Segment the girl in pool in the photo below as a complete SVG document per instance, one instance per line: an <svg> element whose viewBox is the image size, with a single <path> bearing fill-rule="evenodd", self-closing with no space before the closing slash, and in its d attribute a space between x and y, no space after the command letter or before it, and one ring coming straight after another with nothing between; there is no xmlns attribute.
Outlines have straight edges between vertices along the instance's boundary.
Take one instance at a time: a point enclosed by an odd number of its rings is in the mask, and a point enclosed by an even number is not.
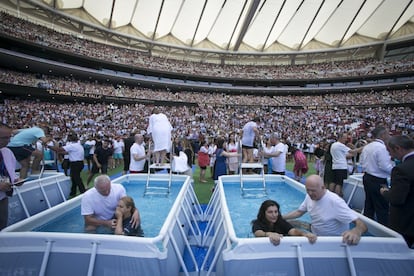
<svg viewBox="0 0 414 276"><path fill-rule="evenodd" d="M136 209L134 201L131 197L125 196L120 199L117 207L115 213L116 220L116 224L114 233L118 235L135 236L143 237L144 235L143 231L140 224L140 215L137 209L138 215L138 227L136 228L132 227L131 222L131 217L135 210Z"/></svg>
<svg viewBox="0 0 414 276"><path fill-rule="evenodd" d="M261 205L256 219L252 221L252 231L256 237L269 237L270 242L271 242L275 245L279 245L280 241L284 235L295 236L303 236L307 237L310 243L315 243L317 236L309 232L304 232L300 230L293 227L290 223L283 219L280 212L280 208L279 204L275 201L271 200L265 200Z"/></svg>

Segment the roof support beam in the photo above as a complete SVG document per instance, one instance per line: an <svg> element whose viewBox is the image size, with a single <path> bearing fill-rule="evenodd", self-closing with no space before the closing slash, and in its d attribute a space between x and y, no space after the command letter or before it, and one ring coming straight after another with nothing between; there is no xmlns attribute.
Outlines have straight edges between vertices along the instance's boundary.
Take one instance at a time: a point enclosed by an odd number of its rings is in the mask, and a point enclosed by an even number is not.
<svg viewBox="0 0 414 276"><path fill-rule="evenodd" d="M163 8L165 0L162 0L161 6L159 10L159 12L157 18L157 19L154 29L152 36L152 39L150 40L154 41L155 39L156 34L159 22Z"/></svg>
<svg viewBox="0 0 414 276"><path fill-rule="evenodd" d="M343 41L344 41L346 35L353 24L355 20L361 11L365 4L366 4L367 0L364 0L364 1L360 6L358 10L355 14L353 18L350 23L349 23L347 28L343 35L339 41L337 45L337 47L339 47L341 46ZM342 0L341 3L342 5Z"/></svg>
<svg viewBox="0 0 414 276"><path fill-rule="evenodd" d="M195 39L199 26L205 10L207 4L207 0L205 0L204 3L202 11L198 20L197 25L194 32L193 37L192 37L190 46L192 47L194 44Z"/></svg>
<svg viewBox="0 0 414 276"><path fill-rule="evenodd" d="M279 35L276 39L276 42L279 38L281 34L282 35L285 31L288 26L291 22L302 6L305 0L302 0L301 2L294 13L290 18L283 28Z"/></svg>
<svg viewBox="0 0 414 276"><path fill-rule="evenodd" d="M307 35L312 26L320 11L325 2L325 0L323 0L320 5L311 22L307 28L307 29L299 45L298 46L297 50L299 51L300 50Z"/></svg>
<svg viewBox="0 0 414 276"><path fill-rule="evenodd" d="M212 31L214 26L215 26L220 15L222 14L224 6L226 5L227 0L224 0L224 1L221 7L219 12L217 14L212 25L211 26L208 32L207 37L208 39L208 37Z"/></svg>
<svg viewBox="0 0 414 276"><path fill-rule="evenodd" d="M132 11L131 16L129 21L130 23L128 24L131 24L132 20L134 17L137 9L138 1L139 0L136 0L134 5L133 12Z"/></svg>
<svg viewBox="0 0 414 276"><path fill-rule="evenodd" d="M112 3L111 11L110 16L108 23L108 29L111 29L111 25L113 16L114 9L116 0L113 0Z"/></svg>
<svg viewBox="0 0 414 276"><path fill-rule="evenodd" d="M277 14L268 33L266 38L261 49L262 53L263 52L269 39L270 35L272 32L276 23L277 22L280 15L285 5L287 0L284 0L282 4L280 9L279 9Z"/></svg>
<svg viewBox="0 0 414 276"><path fill-rule="evenodd" d="M234 27L231 35L228 41L227 45L226 50L229 50L231 45L231 41L232 41L236 31L237 27L238 27L243 13L246 8L248 0L245 0L244 3L243 7L239 14L237 21L234 25Z"/></svg>
<svg viewBox="0 0 414 276"><path fill-rule="evenodd" d="M391 29L390 30L387 34L384 40L386 42L391 35L395 27L399 21L411 4L412 4L413 0L411 0L405 7L404 9L399 16L395 21Z"/></svg>
<svg viewBox="0 0 414 276"><path fill-rule="evenodd" d="M240 32L235 44L233 51L238 51L239 48L248 29L256 11L260 3L260 0L254 0L252 1L247 14ZM231 40L231 39L230 39L229 44L230 46Z"/></svg>

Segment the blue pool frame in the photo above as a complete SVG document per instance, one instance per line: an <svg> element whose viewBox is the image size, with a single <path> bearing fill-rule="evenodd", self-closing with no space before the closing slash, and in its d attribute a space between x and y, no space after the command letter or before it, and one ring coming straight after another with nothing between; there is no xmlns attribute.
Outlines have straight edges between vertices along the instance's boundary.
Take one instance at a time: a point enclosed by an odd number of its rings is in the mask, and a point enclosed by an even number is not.
<svg viewBox="0 0 414 276"><path fill-rule="evenodd" d="M63 233L27 232L51 220L80 205L82 195L67 201L57 206L8 227L0 235L0 275L12 275L16 273L24 275L178 275L181 271L185 274L190 275L183 258L184 251L191 252L191 244L201 244L201 232L196 221L203 221L203 213L195 195L188 176L174 175L172 185L183 185L157 237L132 237L97 234ZM137 174L122 176L112 181L116 183L123 183L130 180L145 183L147 175ZM169 181L169 176L165 174L159 174L151 177L157 181ZM193 263L194 273L198 273L198 266L194 257L190 252L190 259ZM162 203L163 196L159 196Z"/></svg>
<svg viewBox="0 0 414 276"><path fill-rule="evenodd" d="M240 238L236 236L226 201L224 190L225 185L236 185L241 176L221 176L206 210L201 210L188 176L173 175L173 181L181 179L183 184L179 194L158 236L151 238L141 238L107 235L28 232L46 221L63 214L69 209L79 206L81 197L77 197L7 228L0 235L0 275L17 273L21 275L35 274L40 275L192 275L350 275L414 275L414 251L407 247L401 235L357 213L368 226L371 236L363 236L358 246L348 246L342 243L341 237L319 237L315 244L310 244L305 237L284 237L279 247L272 245L267 238ZM303 185L285 176L265 175L266 183L280 183L291 186L305 193ZM147 175L126 175L112 181L122 183L128 179L142 181ZM257 183L257 176L246 175L243 181L246 188L250 183ZM357 180L349 182L350 195L357 190L351 185L359 185ZM168 175L153 175L162 179L168 179Z"/></svg>
<svg viewBox="0 0 414 276"><path fill-rule="evenodd" d="M414 275L414 250L408 248L401 235L358 213L356 214L368 225L368 230L372 236L363 236L358 246L349 246L343 243L341 237L318 237L316 244L310 244L305 237L284 237L280 245L276 247L270 243L268 238L240 238L236 236L226 201L224 190L225 185L234 185L239 176L224 176L219 179L218 184L206 210L209 222L207 229L210 233L207 243L210 247L215 248L215 262L211 265L215 267L214 275L364 275ZM285 176L267 175L266 182L280 182L293 187L305 193L304 185ZM261 180L254 176L245 176L244 185L249 182L256 183ZM214 271L208 271L205 275L211 275ZM202 265L201 270L206 270Z"/></svg>
<svg viewBox="0 0 414 276"><path fill-rule="evenodd" d="M71 186L71 181L69 177L59 172L54 172L46 171L41 176L37 175L32 175L28 181L27 181L21 186L14 188L13 196L9 198L9 204L8 226L13 224L59 204L67 200L69 197Z"/></svg>

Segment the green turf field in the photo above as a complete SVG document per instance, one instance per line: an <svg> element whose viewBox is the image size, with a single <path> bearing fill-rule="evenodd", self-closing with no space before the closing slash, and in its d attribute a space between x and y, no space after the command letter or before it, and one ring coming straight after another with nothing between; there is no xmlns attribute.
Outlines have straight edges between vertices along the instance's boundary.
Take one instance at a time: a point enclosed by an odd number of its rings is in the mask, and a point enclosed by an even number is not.
<svg viewBox="0 0 414 276"><path fill-rule="evenodd" d="M212 180L211 175L209 168L208 169L206 174L206 178L208 181L207 183L203 183L199 182L199 168L197 167L194 174L194 189L200 203L200 204L204 204L208 203L209 200L211 195L211 190L214 185L214 181ZM305 176L307 176L311 174L315 174L315 171L313 162L308 162L309 171L308 172ZM292 171L294 163L292 162L287 162L286 167L287 170Z"/></svg>
<svg viewBox="0 0 414 276"><path fill-rule="evenodd" d="M208 182L204 183L199 182L199 168L197 165L194 174L194 189L200 204L208 204L209 200L212 193L212 189L214 185L214 181L212 180L211 175L210 168L207 169L206 178ZM120 174L122 171L122 166L109 170L108 174L111 175ZM313 161L308 163L309 170L306 176L315 173ZM292 171L293 165L293 161L288 161L286 165L286 170ZM85 169L81 174L83 180L85 185L88 175L88 173ZM93 179L88 187L89 188L93 186Z"/></svg>

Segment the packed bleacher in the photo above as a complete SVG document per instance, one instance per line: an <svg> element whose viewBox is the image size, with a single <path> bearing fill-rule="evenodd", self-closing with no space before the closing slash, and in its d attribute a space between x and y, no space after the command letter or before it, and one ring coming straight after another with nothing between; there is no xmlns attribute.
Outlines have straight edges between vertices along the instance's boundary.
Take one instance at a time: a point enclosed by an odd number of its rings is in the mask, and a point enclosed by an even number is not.
<svg viewBox="0 0 414 276"><path fill-rule="evenodd" d="M233 95L221 93L217 93L181 91L179 93L166 90L156 90L140 87L135 87L121 86L108 83L100 83L96 81L85 81L77 80L72 77L58 77L50 75L42 75L19 72L0 68L0 82L33 87L39 87L39 83L43 87L57 90L74 92L75 96L77 92L93 94L140 99L153 100L163 99L169 101L196 103L200 105L213 105L217 106L224 105L253 106L294 107L294 106L304 108L311 107L328 108L338 106L338 102L343 106L367 106L414 103L414 92L410 89L377 91L354 93L349 93L300 96L290 95L269 96L249 94L239 95Z"/></svg>
<svg viewBox="0 0 414 276"><path fill-rule="evenodd" d="M256 64L232 65L221 65L203 62L182 61L174 59L152 56L141 51L100 43L71 34L56 31L34 22L15 17L4 12L0 12L0 33L9 36L35 43L40 45L65 51L70 53L135 67L192 75L229 78L258 79L310 79L333 78L352 76L374 75L387 73L413 71L414 61L410 60L382 62L372 59L348 61L336 61L314 64L292 65L273 65L269 66Z"/></svg>

